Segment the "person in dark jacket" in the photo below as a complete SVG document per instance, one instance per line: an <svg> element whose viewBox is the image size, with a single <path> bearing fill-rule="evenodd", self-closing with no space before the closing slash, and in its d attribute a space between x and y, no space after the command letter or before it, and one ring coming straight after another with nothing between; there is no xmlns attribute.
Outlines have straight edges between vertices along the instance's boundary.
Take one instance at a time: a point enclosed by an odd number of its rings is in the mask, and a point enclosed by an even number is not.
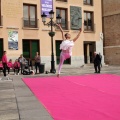
<svg viewBox="0 0 120 120"><path fill-rule="evenodd" d="M95 55L94 62L95 73L100 73L100 68L101 60L100 55L95 52L94 53L94 57Z"/></svg>

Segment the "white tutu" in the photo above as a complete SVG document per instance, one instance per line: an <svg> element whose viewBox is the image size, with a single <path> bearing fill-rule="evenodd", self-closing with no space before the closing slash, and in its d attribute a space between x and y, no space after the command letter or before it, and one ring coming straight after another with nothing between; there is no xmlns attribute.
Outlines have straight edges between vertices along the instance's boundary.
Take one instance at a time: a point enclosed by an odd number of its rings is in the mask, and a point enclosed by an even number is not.
<svg viewBox="0 0 120 120"><path fill-rule="evenodd" d="M69 40L63 40L61 44L60 45L60 50L67 50L72 49L70 48L74 46L74 42Z"/></svg>
<svg viewBox="0 0 120 120"><path fill-rule="evenodd" d="M72 54L72 47L74 46L74 42L69 40L65 40L61 42L63 43L60 44L60 50L67 50L69 53L71 57Z"/></svg>

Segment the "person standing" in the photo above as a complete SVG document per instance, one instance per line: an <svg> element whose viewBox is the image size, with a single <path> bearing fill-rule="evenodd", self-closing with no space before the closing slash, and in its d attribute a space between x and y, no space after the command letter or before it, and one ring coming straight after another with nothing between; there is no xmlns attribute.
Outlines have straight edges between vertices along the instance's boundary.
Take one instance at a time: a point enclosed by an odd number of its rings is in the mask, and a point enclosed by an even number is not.
<svg viewBox="0 0 120 120"><path fill-rule="evenodd" d="M20 63L21 70L21 74L23 74L23 69L24 69L27 62L27 60L23 57L22 53L18 59L19 64Z"/></svg>
<svg viewBox="0 0 120 120"><path fill-rule="evenodd" d="M41 61L40 56L38 52L36 52L35 61L35 65L36 73L34 74L37 74L37 67L39 70L39 74L40 72L40 63Z"/></svg>
<svg viewBox="0 0 120 120"><path fill-rule="evenodd" d="M3 73L5 77L6 75L7 63L7 58L6 53L8 52L4 51L3 54L2 59L3 69Z"/></svg>
<svg viewBox="0 0 120 120"><path fill-rule="evenodd" d="M62 50L60 56L60 63L59 64L57 77L61 76L60 75L61 69L63 64L65 60L71 57L72 53L72 49L74 45L74 42L78 39L80 35L82 30L80 29L82 28L80 28L77 36L73 39L71 39L71 35L68 33L67 32L64 36L63 31L63 30L61 26L62 25L57 24L57 25L59 28L62 34L62 38L63 40L61 44L60 45L60 50Z"/></svg>
<svg viewBox="0 0 120 120"><path fill-rule="evenodd" d="M100 70L101 59L99 55L99 53L98 55L95 51L94 54L94 65L95 73L100 73L101 69Z"/></svg>

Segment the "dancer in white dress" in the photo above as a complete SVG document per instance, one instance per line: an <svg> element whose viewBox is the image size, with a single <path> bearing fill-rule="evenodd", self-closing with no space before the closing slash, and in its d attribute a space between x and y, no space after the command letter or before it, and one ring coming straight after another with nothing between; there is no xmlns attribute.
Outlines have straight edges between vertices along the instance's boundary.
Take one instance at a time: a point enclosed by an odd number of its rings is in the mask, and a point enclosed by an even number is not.
<svg viewBox="0 0 120 120"><path fill-rule="evenodd" d="M63 32L63 28L62 30L61 25L58 25L57 23L57 25L59 28L62 34L62 38L63 40L61 44L60 45L60 50L62 50L60 56L60 63L59 64L57 77L61 76L60 75L60 73L63 63L65 62L63 61L71 57L72 53L72 47L74 46L74 42L78 39L82 30L81 29L80 27L79 32L77 36L72 40L70 39L71 37L69 33L66 33L64 36Z"/></svg>

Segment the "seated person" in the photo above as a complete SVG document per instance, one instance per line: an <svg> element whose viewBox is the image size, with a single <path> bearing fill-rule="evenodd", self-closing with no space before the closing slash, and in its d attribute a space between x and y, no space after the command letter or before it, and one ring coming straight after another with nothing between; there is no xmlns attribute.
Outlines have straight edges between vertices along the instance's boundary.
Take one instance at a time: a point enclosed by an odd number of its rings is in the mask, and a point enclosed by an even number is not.
<svg viewBox="0 0 120 120"><path fill-rule="evenodd" d="M0 70L3 70L3 65L1 59L0 62Z"/></svg>
<svg viewBox="0 0 120 120"><path fill-rule="evenodd" d="M19 76L20 66L20 62L19 64L18 59L16 59L14 65L13 63L13 67L15 75L16 75L16 71L17 69L17 73Z"/></svg>
<svg viewBox="0 0 120 120"><path fill-rule="evenodd" d="M7 65L8 75L10 71L10 68L14 69L13 68L12 59L11 58L7 64Z"/></svg>

